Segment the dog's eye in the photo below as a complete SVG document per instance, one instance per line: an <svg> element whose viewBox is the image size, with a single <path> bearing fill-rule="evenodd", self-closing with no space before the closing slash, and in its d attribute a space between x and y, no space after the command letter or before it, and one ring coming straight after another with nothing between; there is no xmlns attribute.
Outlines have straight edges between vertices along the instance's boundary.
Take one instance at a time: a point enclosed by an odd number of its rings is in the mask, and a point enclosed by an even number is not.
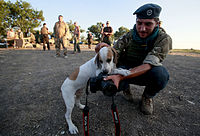
<svg viewBox="0 0 200 136"><path fill-rule="evenodd" d="M107 62L110 63L111 61L111 59L107 59Z"/></svg>
<svg viewBox="0 0 200 136"><path fill-rule="evenodd" d="M98 61L101 63L103 63L103 61L101 60Z"/></svg>

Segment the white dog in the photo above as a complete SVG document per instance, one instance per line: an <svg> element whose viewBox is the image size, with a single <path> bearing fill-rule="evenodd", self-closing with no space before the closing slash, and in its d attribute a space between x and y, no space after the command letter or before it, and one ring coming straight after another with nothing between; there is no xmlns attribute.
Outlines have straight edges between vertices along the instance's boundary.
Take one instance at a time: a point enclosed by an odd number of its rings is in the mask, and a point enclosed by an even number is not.
<svg viewBox="0 0 200 136"><path fill-rule="evenodd" d="M100 72L105 72L109 74L120 74L125 76L129 74L130 71L121 69L115 69L117 59L117 55L115 50L111 47L104 47L100 49L100 51L95 55L96 56L75 70L64 82L61 87L62 95L66 105L66 110L65 117L68 124L70 134L75 134L79 133L77 128L73 123L71 119L71 114L75 104L81 109L85 108L83 107L85 106L80 103L80 98L84 88L85 88L88 80L92 77L98 76Z"/></svg>

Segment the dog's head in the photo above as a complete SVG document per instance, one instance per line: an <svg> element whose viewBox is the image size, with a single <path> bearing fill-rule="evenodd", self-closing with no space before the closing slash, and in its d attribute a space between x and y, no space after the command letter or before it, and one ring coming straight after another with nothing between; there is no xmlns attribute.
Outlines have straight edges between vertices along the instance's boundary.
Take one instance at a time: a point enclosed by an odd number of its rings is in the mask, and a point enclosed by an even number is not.
<svg viewBox="0 0 200 136"><path fill-rule="evenodd" d="M115 68L117 61L117 53L114 48L113 48L109 46L105 46L107 47L102 47L97 54L95 60L95 62L97 66L98 70L100 70L100 72L103 72L107 74L111 73L111 71Z"/></svg>

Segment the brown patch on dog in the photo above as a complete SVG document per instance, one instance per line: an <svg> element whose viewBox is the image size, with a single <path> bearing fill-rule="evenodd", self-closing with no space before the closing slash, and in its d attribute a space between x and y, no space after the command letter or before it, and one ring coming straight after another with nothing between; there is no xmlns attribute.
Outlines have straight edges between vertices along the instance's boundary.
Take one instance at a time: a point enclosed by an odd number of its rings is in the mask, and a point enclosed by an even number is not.
<svg viewBox="0 0 200 136"><path fill-rule="evenodd" d="M76 68L75 70L69 77L70 80L76 80L79 73L79 68Z"/></svg>
<svg viewBox="0 0 200 136"><path fill-rule="evenodd" d="M108 55L108 59L112 59L112 55L113 57L113 61L116 65L117 63L117 54L116 50L112 47L108 47L109 51L108 49L108 53L107 57Z"/></svg>

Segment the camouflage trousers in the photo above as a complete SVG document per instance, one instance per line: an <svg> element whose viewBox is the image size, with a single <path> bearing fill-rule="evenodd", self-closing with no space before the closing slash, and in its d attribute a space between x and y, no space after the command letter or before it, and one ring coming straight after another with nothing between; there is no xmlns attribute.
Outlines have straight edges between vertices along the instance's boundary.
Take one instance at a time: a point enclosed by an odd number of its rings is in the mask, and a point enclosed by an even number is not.
<svg viewBox="0 0 200 136"><path fill-rule="evenodd" d="M111 38L112 37L104 36L103 38L103 42L106 43L111 46L112 43Z"/></svg>
<svg viewBox="0 0 200 136"><path fill-rule="evenodd" d="M77 48L78 52L82 51L80 50L79 41L79 40L77 36L75 36L74 39L74 51L75 53Z"/></svg>
<svg viewBox="0 0 200 136"><path fill-rule="evenodd" d="M55 38L55 42L56 54L58 56L60 56L61 44L63 49L64 55L65 57L67 54L67 48L66 47L69 43L69 41L67 40L62 39L64 38Z"/></svg>

